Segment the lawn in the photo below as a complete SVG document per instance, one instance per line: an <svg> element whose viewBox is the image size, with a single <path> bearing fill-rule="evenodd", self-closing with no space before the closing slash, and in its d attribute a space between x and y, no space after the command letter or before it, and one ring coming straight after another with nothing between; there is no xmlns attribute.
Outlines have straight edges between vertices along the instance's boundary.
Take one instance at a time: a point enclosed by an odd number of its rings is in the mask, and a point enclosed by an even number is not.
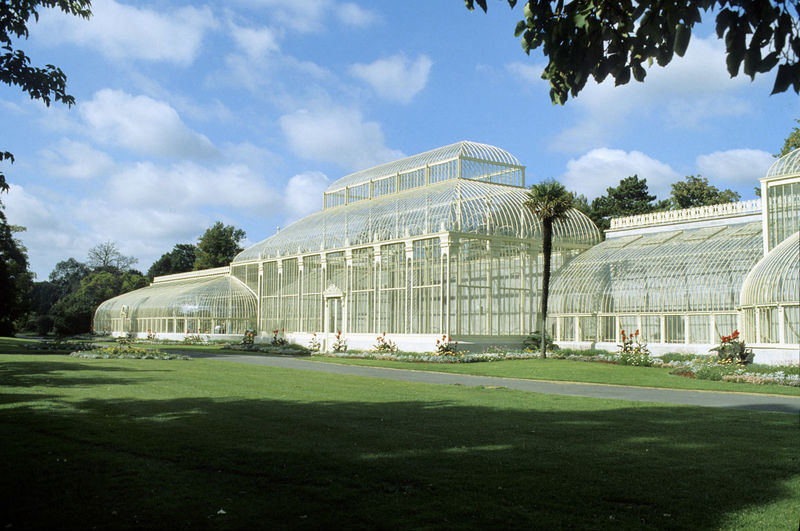
<svg viewBox="0 0 800 531"><path fill-rule="evenodd" d="M420 370L486 376L555 381L563 381L663 388L777 394L795 396L800 396L800 388L780 385L759 385L695 379L672 375L669 368L628 366L602 363L552 359L540 359L506 360L494 362L458 363L429 363L386 360L343 358L328 356L314 356L308 359L322 362L416 370Z"/></svg>
<svg viewBox="0 0 800 531"><path fill-rule="evenodd" d="M209 361L87 360L48 355L0 355L0 438L6 459L0 485L5 507L0 524L7 528L367 528L462 529L509 528L796 529L800 518L800 429L795 415L544 395L503 389L439 386Z"/></svg>

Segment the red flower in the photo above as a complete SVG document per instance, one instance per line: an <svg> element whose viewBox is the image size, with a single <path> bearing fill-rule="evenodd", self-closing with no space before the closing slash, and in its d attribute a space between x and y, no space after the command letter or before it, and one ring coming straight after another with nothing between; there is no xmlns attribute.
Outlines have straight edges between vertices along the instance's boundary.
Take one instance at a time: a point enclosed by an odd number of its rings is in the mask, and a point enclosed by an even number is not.
<svg viewBox="0 0 800 531"><path fill-rule="evenodd" d="M637 336L640 334L639 330L637 329L636 328L634 335Z"/></svg>

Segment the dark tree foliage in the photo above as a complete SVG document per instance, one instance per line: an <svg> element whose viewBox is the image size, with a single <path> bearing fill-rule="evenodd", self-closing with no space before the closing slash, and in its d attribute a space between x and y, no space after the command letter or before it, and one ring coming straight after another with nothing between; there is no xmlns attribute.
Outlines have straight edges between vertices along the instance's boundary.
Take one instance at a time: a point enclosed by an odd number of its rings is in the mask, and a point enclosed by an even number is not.
<svg viewBox="0 0 800 531"><path fill-rule="evenodd" d="M196 258L196 247L191 244L176 244L170 252L164 254L151 265L147 272L147 277L152 279L157 276L186 272L193 270Z"/></svg>
<svg viewBox="0 0 800 531"><path fill-rule="evenodd" d="M529 0L524 3L523 18L517 24L514 35L520 38L525 53L540 47L549 61L541 77L550 83L550 98L555 103L564 104L570 95L576 97L591 76L599 83L610 75L618 86L628 83L632 77L641 82L654 62L665 67L676 55L683 57L689 44L693 27L711 13L715 14L717 38L724 39L726 50L726 66L732 78L742 72L751 77L778 69L771 94L784 92L790 88L800 94L800 26L797 20L800 10L797 0L685 0L681 1L637 0L608 1L600 0ZM473 10L476 3L485 13L487 0L464 0L468 9ZM512 9L518 0L507 0Z"/></svg>
<svg viewBox="0 0 800 531"><path fill-rule="evenodd" d="M147 279L137 272L126 272L122 273L105 270L95 270L81 280L77 290L58 300L51 309L56 333L60 335L66 335L90 332L94 313L98 306L104 301L126 292L147 286Z"/></svg>
<svg viewBox="0 0 800 531"><path fill-rule="evenodd" d="M87 265L72 258L57 263L54 269L49 276L49 280L57 287L59 294L59 299L78 290L83 279L91 273L91 269Z"/></svg>
<svg viewBox="0 0 800 531"><path fill-rule="evenodd" d="M196 253L196 260L194 264L194 270L198 270L225 266L229 265L233 258L243 249L239 246L239 242L245 238L245 232L232 226L225 226L222 222L218 221L203 234L198 243Z"/></svg>
<svg viewBox="0 0 800 531"><path fill-rule="evenodd" d="M542 336L541 349L541 354L544 359L547 351L546 328L552 248L552 230L554 222L565 219L569 210L573 207L574 198L572 193L568 192L563 185L551 179L532 186L527 195L527 199L524 204L531 212L542 221L542 241L543 263L541 309Z"/></svg>
<svg viewBox="0 0 800 531"><path fill-rule="evenodd" d="M17 86L32 98L40 100L49 106L52 101L61 102L70 106L75 103L74 97L66 93L66 76L61 69L49 64L44 67L32 66L30 58L21 50L14 47L14 40L29 38L28 24L32 20L37 22L40 8L57 8L67 14L88 18L91 14L91 0L1 0L0 5L0 81L10 86ZM0 161L7 160L13 164L14 158L10 152L0 151ZM9 189L4 174L0 171L0 191Z"/></svg>
<svg viewBox="0 0 800 531"><path fill-rule="evenodd" d="M670 201L672 209L678 209L719 204L737 201L741 199L740 194L732 190L728 189L720 191L716 186L709 184L707 178L699 176L686 176L684 180L671 184L671 192Z"/></svg>
<svg viewBox="0 0 800 531"><path fill-rule="evenodd" d="M788 154L796 149L800 148L800 127L794 127L785 140L783 146L781 150L775 157L781 157ZM796 123L800 124L800 120L796 120ZM760 187L759 192L760 194Z"/></svg>
<svg viewBox="0 0 800 531"><path fill-rule="evenodd" d="M33 283L33 276L28 270L27 256L24 247L13 236L12 227L8 224L0 202L0 336L11 336L15 331L16 323L28 312L30 305L30 294Z"/></svg>
<svg viewBox="0 0 800 531"><path fill-rule="evenodd" d="M656 196L649 193L646 179L639 179L637 174L621 180L618 187L608 187L606 195L595 198L592 202L590 217L602 232L610 228L610 218L648 213L660 210L665 210L670 206L667 200L655 202Z"/></svg>

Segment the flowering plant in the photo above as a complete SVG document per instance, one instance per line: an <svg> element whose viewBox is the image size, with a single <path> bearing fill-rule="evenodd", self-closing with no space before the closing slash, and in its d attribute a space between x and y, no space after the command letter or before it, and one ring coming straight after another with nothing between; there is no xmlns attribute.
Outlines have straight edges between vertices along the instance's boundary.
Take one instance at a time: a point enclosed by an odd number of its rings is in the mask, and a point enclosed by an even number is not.
<svg viewBox="0 0 800 531"><path fill-rule="evenodd" d="M437 354L440 355L454 354L457 350L458 342L452 342L452 338L446 335L442 335L441 339L436 339L436 344Z"/></svg>
<svg viewBox="0 0 800 531"><path fill-rule="evenodd" d="M335 340L331 347L333 352L345 352L347 349L347 345L346 341L343 336L341 330L338 330L335 336Z"/></svg>
<svg viewBox="0 0 800 531"><path fill-rule="evenodd" d="M377 343L373 348L374 351L385 352L396 352L397 348L396 343L386 338L386 332L383 332L382 335L376 338Z"/></svg>
<svg viewBox="0 0 800 531"><path fill-rule="evenodd" d="M646 345L640 342L640 331L637 329L633 334L626 334L625 330L621 330L622 344L617 346L621 347L617 357L617 362L623 365L644 366L649 367L653 364L650 358L650 352Z"/></svg>
<svg viewBox="0 0 800 531"><path fill-rule="evenodd" d="M277 329L273 330L273 337L270 343L274 346L282 346L287 344L287 340L283 337L279 337L279 333L281 334L285 333L283 328L279 330Z"/></svg>
<svg viewBox="0 0 800 531"><path fill-rule="evenodd" d="M734 330L732 334L728 336L721 336L721 341L720 345L711 349L717 353L719 363L725 363L745 365L753 362L754 353L751 349L747 348L743 340L739 339L740 335L739 330Z"/></svg>
<svg viewBox="0 0 800 531"><path fill-rule="evenodd" d="M253 345L254 343L255 331L249 329L245 331L244 336L242 340L242 344L245 345Z"/></svg>
<svg viewBox="0 0 800 531"><path fill-rule="evenodd" d="M311 351L318 352L321 350L321 343L318 338L316 333L315 332L312 336L310 341L308 347Z"/></svg>

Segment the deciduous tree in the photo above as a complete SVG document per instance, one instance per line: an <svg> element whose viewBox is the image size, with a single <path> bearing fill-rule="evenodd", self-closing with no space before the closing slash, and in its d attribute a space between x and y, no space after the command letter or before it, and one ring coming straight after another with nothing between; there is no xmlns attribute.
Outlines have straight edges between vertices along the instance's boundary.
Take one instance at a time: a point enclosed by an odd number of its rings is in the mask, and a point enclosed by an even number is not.
<svg viewBox="0 0 800 531"><path fill-rule="evenodd" d="M562 104L571 96L577 96L591 76L600 83L610 75L618 86L628 83L632 77L637 81L644 81L648 67L655 63L665 67L676 56L682 57L686 52L694 26L710 14L715 15L717 37L725 41L727 70L733 78L741 72L752 78L777 68L772 94L783 92L791 88L800 94L800 26L797 20L800 10L797 0L685 0L681 1L639 0L605 2L598 0L530 0L524 2L523 19L516 24L515 36L520 37L523 49L527 53L540 47L549 61L541 77L549 81L551 101ZM471 11L476 3L486 12L487 0L464 0ZM506 0L513 9L518 0Z"/></svg>
<svg viewBox="0 0 800 531"><path fill-rule="evenodd" d="M243 249L239 246L239 242L245 238L245 232L232 226L225 226L222 222L218 221L213 226L206 230L202 237L199 239L196 252L196 260L194 264L194 269L196 270L219 267L229 265L233 258Z"/></svg>
<svg viewBox="0 0 800 531"><path fill-rule="evenodd" d="M37 99L49 106L52 101L61 102L70 106L75 103L74 97L66 93L66 76L61 69L49 64L42 68L31 65L31 61L24 51L15 47L14 39L26 39L29 35L28 25L31 19L38 20L39 8L57 8L65 13L85 18L91 15L91 0L3 0L0 4L0 81L10 86L18 86L33 99ZM0 150L0 161L7 160L13 164L14 158L11 153ZM9 189L4 175L0 170L0 191Z"/></svg>
<svg viewBox="0 0 800 531"><path fill-rule="evenodd" d="M610 226L610 218L648 213L659 210L665 210L670 206L667 200L655 202L656 196L649 193L646 179L639 179L637 174L622 179L617 187L608 187L606 195L595 198L592 202L590 216L601 231L607 230Z"/></svg>
<svg viewBox="0 0 800 531"><path fill-rule="evenodd" d="M795 126L789 134L785 140L784 144L780 152L775 157L781 157L787 154L796 149L800 148L800 127ZM796 120L796 123L800 124L800 120Z"/></svg>
<svg viewBox="0 0 800 531"><path fill-rule="evenodd" d="M196 258L196 247L191 244L176 244L170 252L164 254L151 265L147 272L147 276L152 280L156 276L166 275L191 271L194 266Z"/></svg>
<svg viewBox="0 0 800 531"><path fill-rule="evenodd" d="M14 335L16 322L26 314L30 305L30 294L33 282L33 275L28 269L28 261L25 247L13 235L12 227L8 224L0 202L0 336Z"/></svg>
<svg viewBox="0 0 800 531"><path fill-rule="evenodd" d="M126 256L121 253L115 242L109 240L98 244L91 248L88 253L88 265L94 270L124 272L129 270L132 265L139 261L134 256Z"/></svg>
<svg viewBox="0 0 800 531"><path fill-rule="evenodd" d="M695 176L685 176L684 181L679 181L671 185L671 192L670 201L672 209L680 209L701 206L711 205L739 201L741 198L740 194L732 190L728 189L720 191L716 186L709 184L707 179L699 175Z"/></svg>

